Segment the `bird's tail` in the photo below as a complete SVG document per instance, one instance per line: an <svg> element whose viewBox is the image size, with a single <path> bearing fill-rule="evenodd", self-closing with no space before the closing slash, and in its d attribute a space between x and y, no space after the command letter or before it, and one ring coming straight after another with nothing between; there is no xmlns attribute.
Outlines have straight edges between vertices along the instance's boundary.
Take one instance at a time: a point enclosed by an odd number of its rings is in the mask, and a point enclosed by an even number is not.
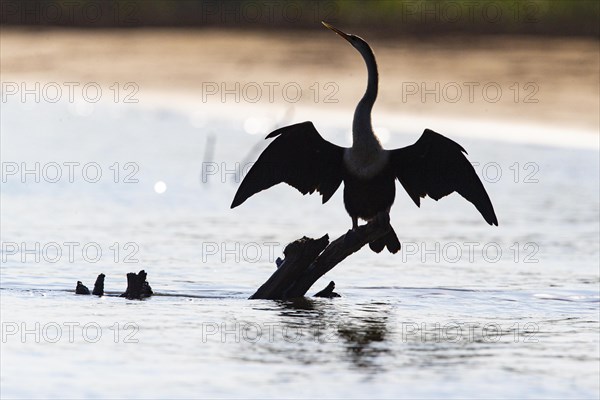
<svg viewBox="0 0 600 400"><path fill-rule="evenodd" d="M390 253L396 254L401 248L401 245L397 236L392 227L387 234L380 238L368 244L372 251L379 253L386 247Z"/></svg>

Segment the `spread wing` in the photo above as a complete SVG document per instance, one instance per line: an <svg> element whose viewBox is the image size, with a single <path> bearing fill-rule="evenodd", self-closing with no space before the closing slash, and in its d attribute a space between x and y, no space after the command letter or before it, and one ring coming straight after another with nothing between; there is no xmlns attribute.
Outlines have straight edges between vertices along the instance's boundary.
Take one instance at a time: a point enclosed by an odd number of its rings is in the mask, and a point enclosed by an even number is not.
<svg viewBox="0 0 600 400"><path fill-rule="evenodd" d="M488 194L470 162L465 158L466 151L457 143L427 128L420 138L413 145L391 151L391 159L394 170L396 176L416 205L420 207L420 199L427 195L436 201L456 191L473 204L490 225L498 225L498 221Z"/></svg>
<svg viewBox="0 0 600 400"><path fill-rule="evenodd" d="M327 202L333 195L342 182L343 154L344 149L323 139L317 131L312 122L308 121L275 130L266 137L275 139L262 153L244 178L231 204L231 208L238 206L251 196L274 185L284 182L294 187L303 194L312 193L316 190L323 196L323 203Z"/></svg>

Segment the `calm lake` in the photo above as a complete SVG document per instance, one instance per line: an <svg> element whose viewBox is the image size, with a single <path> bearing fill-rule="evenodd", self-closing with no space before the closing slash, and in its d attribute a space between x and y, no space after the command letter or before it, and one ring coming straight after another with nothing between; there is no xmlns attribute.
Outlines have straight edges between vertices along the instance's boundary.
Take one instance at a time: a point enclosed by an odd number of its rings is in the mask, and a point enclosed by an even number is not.
<svg viewBox="0 0 600 400"><path fill-rule="evenodd" d="M164 107L146 108L104 104L3 102L0 121L2 170L1 215L2 260L0 282L2 332L1 389L2 398L151 398L200 398L204 397L341 398L597 398L600 394L599 191L599 148L509 142L502 137L481 139L451 136L465 147L494 204L501 225L490 228L472 205L456 194L436 202L427 198L418 209L399 185L391 219L403 247L400 254L373 254L367 247L339 264L310 290L311 296L333 279L342 298L283 302L246 300L271 274L286 244L302 236L338 238L352 225L343 208L341 190L324 206L319 196L303 196L284 184L257 195L233 211L228 209L242 174L267 143L261 140L275 126L294 122L240 117L176 112ZM125 273L145 269L156 296L141 302L115 297L126 289ZM350 112L345 120L313 120L325 138L341 145L349 145ZM386 149L412 144L422 132L389 125L382 136ZM74 295L75 282L80 280L91 289L98 273L106 273L105 297ZM427 126L445 135L444 125Z"/></svg>

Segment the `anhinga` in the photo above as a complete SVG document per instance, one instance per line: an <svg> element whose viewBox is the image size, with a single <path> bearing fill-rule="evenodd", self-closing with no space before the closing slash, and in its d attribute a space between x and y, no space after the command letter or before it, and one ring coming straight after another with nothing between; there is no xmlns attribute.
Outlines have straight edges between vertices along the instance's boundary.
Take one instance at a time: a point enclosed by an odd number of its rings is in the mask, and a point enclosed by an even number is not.
<svg viewBox="0 0 600 400"><path fill-rule="evenodd" d="M324 22L325 26L349 42L362 56L367 66L368 82L366 91L355 110L352 129L353 144L351 148L344 148L331 143L322 138L310 120L275 130L266 137L275 139L263 152L244 178L232 203L231 208L238 206L251 196L284 181L304 194L312 193L316 190L321 194L323 203L329 201L343 180L344 184L344 202L346 210L352 219L352 231L357 228L359 218L368 221L376 217L379 212L389 212L395 197L395 178L399 181L417 206L426 195L437 200L456 191L473 204L489 225L499 225L488 195L470 162L465 158L466 151L457 143L427 128L415 144L403 148L391 150L383 149L372 128L371 113L378 92L378 72L374 54L367 42L357 36L345 33ZM379 252L386 246L390 252L395 253L400 249L400 243L392 228L386 236L370 244L372 251Z"/></svg>

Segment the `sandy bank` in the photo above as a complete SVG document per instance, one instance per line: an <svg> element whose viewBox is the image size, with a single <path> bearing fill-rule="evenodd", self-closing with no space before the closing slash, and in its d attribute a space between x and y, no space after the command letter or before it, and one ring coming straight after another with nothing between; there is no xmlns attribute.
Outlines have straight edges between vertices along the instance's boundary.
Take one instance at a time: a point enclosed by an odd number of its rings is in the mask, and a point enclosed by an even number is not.
<svg viewBox="0 0 600 400"><path fill-rule="evenodd" d="M108 89L115 81L121 86L133 81L139 89L135 97L143 100L145 93L162 93L167 102L169 95L195 99L201 103L231 105L248 103L268 106L317 106L322 110L347 110L349 115L365 89L366 75L363 62L351 47L325 29L316 29L314 33L281 33L273 34L210 30L25 30L3 28L1 32L1 82L39 81L43 85L48 82L96 82ZM415 39L399 41L369 40L379 61L380 89L376 112L396 112L425 118L429 116L465 118L476 120L524 121L599 132L599 48L598 41L587 39L486 37L472 41L456 38L421 41Z"/></svg>

